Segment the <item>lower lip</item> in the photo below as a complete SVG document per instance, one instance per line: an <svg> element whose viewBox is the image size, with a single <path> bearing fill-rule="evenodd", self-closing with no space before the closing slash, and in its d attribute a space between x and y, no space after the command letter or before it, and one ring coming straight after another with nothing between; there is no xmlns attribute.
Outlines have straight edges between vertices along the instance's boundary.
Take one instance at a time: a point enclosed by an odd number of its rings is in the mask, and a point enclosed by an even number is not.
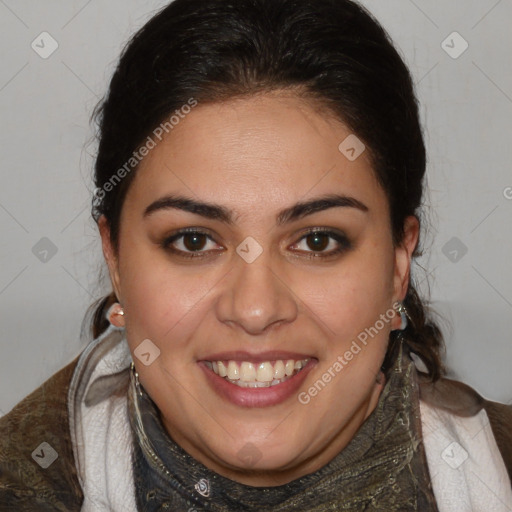
<svg viewBox="0 0 512 512"><path fill-rule="evenodd" d="M311 369L315 366L317 361L315 359L311 359L302 370L285 381L279 384L270 387L258 388L243 388L226 380L207 367L202 361L198 363L204 372L209 383L218 394L232 403L239 406L246 407L265 407L279 404L290 398L292 395L296 394Z"/></svg>

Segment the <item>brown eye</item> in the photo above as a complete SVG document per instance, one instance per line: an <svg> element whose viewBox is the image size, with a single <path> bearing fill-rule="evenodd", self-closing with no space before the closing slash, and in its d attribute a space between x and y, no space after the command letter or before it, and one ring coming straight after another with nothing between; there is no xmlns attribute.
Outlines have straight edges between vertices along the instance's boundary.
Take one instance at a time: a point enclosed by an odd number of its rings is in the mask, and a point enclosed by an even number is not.
<svg viewBox="0 0 512 512"><path fill-rule="evenodd" d="M208 238L205 234L201 233L189 233L182 236L183 240L183 244L186 249L190 251L195 251L199 250L203 248Z"/></svg>
<svg viewBox="0 0 512 512"><path fill-rule="evenodd" d="M341 253L351 248L351 244L345 235L335 232L315 229L303 236L298 243L292 247L298 247L304 240L305 249L299 249L300 252L310 253L308 257L326 257ZM329 248L331 250L325 250Z"/></svg>
<svg viewBox="0 0 512 512"><path fill-rule="evenodd" d="M308 247L315 251L323 251L329 244L329 237L324 233L315 233L306 236L307 243Z"/></svg>
<svg viewBox="0 0 512 512"><path fill-rule="evenodd" d="M183 230L174 234L163 241L161 245L166 250L183 257L188 258L203 257L209 252L218 252L215 248L215 242L207 233L192 229L190 230ZM214 247L210 250L206 249L210 241Z"/></svg>

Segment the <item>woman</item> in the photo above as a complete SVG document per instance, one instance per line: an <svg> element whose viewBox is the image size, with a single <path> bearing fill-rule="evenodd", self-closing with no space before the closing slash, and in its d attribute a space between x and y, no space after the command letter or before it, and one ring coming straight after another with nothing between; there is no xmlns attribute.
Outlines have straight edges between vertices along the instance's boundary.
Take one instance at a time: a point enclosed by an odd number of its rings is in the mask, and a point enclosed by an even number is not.
<svg viewBox="0 0 512 512"><path fill-rule="evenodd" d="M133 37L122 55L98 115L100 127L93 207L114 291L94 307L91 342L80 355L2 418L1 510L325 511L330 510L509 510L512 506L512 409L486 400L466 385L443 378L441 331L429 317L411 282L410 263L418 251L425 151L411 76L382 27L360 6L348 0L177 0L157 14Z"/></svg>

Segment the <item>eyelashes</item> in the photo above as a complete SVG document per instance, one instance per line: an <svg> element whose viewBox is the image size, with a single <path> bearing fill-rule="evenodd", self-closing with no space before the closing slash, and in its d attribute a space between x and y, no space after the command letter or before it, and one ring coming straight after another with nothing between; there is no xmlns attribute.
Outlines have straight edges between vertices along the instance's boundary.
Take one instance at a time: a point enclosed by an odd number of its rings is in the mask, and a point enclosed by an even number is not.
<svg viewBox="0 0 512 512"><path fill-rule="evenodd" d="M352 245L348 238L343 233L322 228L311 228L306 232L290 247L296 247L306 240L306 246L312 247L307 243L313 241L313 246L312 250L301 250L301 249L294 251L301 254L307 259L331 258L341 254L351 249ZM166 251L181 258L187 259L206 258L213 253L219 253L225 249L220 249L202 250L205 244L209 241L215 245L216 243L208 232L203 231L197 228L187 228L178 231L163 240L161 244L162 248ZM324 250L332 245L332 241L334 241L335 248L328 251ZM177 241L182 248L175 247ZM327 240L328 244L322 243Z"/></svg>
<svg viewBox="0 0 512 512"><path fill-rule="evenodd" d="M304 252L306 258L329 258L343 253L352 248L352 245L345 235L331 230L316 228L314 228L309 230L299 238L299 240L292 247L299 246L301 242L306 241L306 246L308 240L313 240L316 247L313 247L311 251L305 250L299 250L299 252ZM326 247L321 243L322 239L325 241L331 239L331 241L328 241L327 248L332 244L332 239L337 246L333 249L326 251Z"/></svg>
<svg viewBox="0 0 512 512"><path fill-rule="evenodd" d="M205 251L195 251L189 249L182 243L186 250L181 249L177 249L172 245L177 241L181 239L188 240L188 241L193 240L193 245L201 245L201 243L206 238L213 242L213 240L208 233L192 228L194 229L187 229L181 230L165 239L162 245L164 249L174 254L176 254L186 258L190 258L205 257ZM222 252L217 250L216 250L213 252Z"/></svg>

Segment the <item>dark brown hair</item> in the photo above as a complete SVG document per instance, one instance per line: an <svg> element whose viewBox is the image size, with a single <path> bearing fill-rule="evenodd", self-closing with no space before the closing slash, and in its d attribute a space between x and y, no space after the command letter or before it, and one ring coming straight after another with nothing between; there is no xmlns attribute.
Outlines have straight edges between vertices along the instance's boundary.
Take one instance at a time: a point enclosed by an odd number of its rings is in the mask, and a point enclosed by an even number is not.
<svg viewBox="0 0 512 512"><path fill-rule="evenodd" d="M193 98L201 104L279 89L290 89L319 102L348 126L365 144L371 156L375 173L389 200L394 245L401 243L405 218L411 214L419 217L426 165L425 149L415 93L410 73L385 30L362 6L350 0L175 0L150 19L131 39L123 51L104 100L98 105L94 115L99 127L99 142L94 179L96 190L91 211L95 220L104 215L109 223L113 250L118 251L119 218L126 193L135 175L137 166L132 157L156 127ZM409 325L403 333L408 348L422 358L433 381L443 373L440 352L444 344L440 330L427 314L427 310L411 282L404 302L410 317ZM97 338L106 328L105 310L117 299L113 293L93 304L92 335ZM388 370L397 342L397 332L392 332L384 369ZM131 162L122 179L111 188L107 185L117 170Z"/></svg>

